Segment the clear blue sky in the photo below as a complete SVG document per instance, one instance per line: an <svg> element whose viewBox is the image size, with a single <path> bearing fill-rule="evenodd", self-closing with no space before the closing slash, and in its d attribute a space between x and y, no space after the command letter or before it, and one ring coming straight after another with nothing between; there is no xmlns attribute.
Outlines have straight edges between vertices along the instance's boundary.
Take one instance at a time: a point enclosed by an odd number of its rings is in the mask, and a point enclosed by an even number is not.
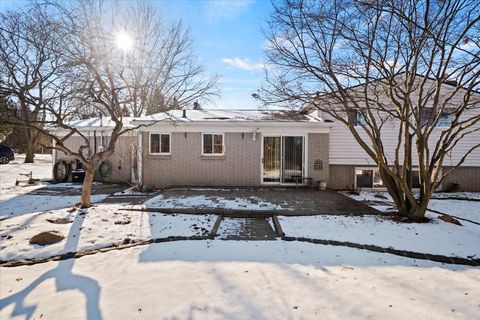
<svg viewBox="0 0 480 320"><path fill-rule="evenodd" d="M266 0L183 1L177 0L153 1L160 9L164 17L171 19L181 19L191 27L198 55L207 72L218 74L221 78L220 83L221 97L213 107L224 108L255 108L257 104L250 95L261 85L265 75L263 70L264 58L263 49L265 40L261 29L272 9L271 2Z"/></svg>
<svg viewBox="0 0 480 320"><path fill-rule="evenodd" d="M257 108L257 103L250 95L261 85L265 75L263 70L264 58L263 49L265 40L261 30L272 9L271 1L267 0L203 0L150 0L151 4L158 8L168 23L180 19L191 28L198 56L207 74L217 74L221 77L219 86L220 90L220 99L216 100L210 107L221 108ZM29 1L17 0L0 0L1 9L12 8L24 4Z"/></svg>

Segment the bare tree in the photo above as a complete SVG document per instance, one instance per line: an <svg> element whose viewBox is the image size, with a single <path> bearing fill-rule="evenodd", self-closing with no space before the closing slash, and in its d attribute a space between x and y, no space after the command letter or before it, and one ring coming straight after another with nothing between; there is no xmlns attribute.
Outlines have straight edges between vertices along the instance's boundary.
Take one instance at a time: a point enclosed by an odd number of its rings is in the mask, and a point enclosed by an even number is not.
<svg viewBox="0 0 480 320"><path fill-rule="evenodd" d="M147 102L152 103L158 96L171 97L157 85L166 74L164 64L151 63L155 53L172 46L164 42L172 40L166 37L152 38L152 34L163 31L155 29L160 27L153 9L144 4L133 6L124 3L87 0L65 5L46 4L38 6L40 19L46 22L59 21L59 27L56 31L53 49L62 56L62 68L54 87L55 98L42 105L39 111L46 115L43 119L29 122L29 126L51 137L55 144L53 148L81 162L85 170L81 199L81 207L90 207L91 189L95 171L99 163L113 154L120 136L139 128L139 126L126 126L128 110L137 115L142 114ZM87 134L75 125L75 120L90 115L99 116L111 124L108 142L103 150L94 150ZM172 92L195 91L191 85L184 91L185 83L194 80L191 73L175 73L168 86ZM70 148L68 142L73 136L82 141L80 147ZM174 55L182 55L182 52L170 52L163 52L166 60L176 61ZM177 24L170 29L173 34L182 32L181 25ZM134 28L142 21L149 24L150 28ZM204 91L198 89L197 96L203 96ZM213 89L214 77L208 87ZM183 47L173 47L181 51ZM177 93L170 95L176 99ZM189 46L184 50L192 50Z"/></svg>
<svg viewBox="0 0 480 320"><path fill-rule="evenodd" d="M469 146L450 170L442 170L445 158L464 138L479 133L480 109L479 83L480 79L480 16L477 0L420 1L408 0L348 0L326 1L289 0L275 7L266 31L269 44L266 52L270 66L265 86L255 96L266 103L283 103L303 108L315 108L344 125L359 144L378 166L383 183L394 201L400 214L414 220L423 220L432 193L453 170L462 164L479 145L478 141ZM418 196L412 191L412 171L417 161L421 188ZM399 139L391 154L383 138L393 131Z"/></svg>
<svg viewBox="0 0 480 320"><path fill-rule="evenodd" d="M0 94L10 100L17 107L15 121L25 125L26 145L26 152L25 163L32 163L34 159L34 153L38 144L40 134L35 125L44 115L41 111L44 106L52 97L52 88L58 78L59 63L61 55L52 49L53 37L56 33L54 20L46 21L40 19L39 8L34 6L25 12L14 12L10 11L0 13Z"/></svg>
<svg viewBox="0 0 480 320"><path fill-rule="evenodd" d="M127 23L124 27L132 33L135 45L133 49L134 53L125 57L125 62L131 67L122 76L135 85L130 88L131 103L127 107L131 116L139 116L181 108L191 107L194 101L206 102L218 94L216 84L218 79L216 75L208 77L204 76L204 71L194 51L193 40L190 34L190 30L183 25L182 21L169 25L164 22L154 10L143 2L139 2L126 13L125 19ZM146 67L155 69L157 72L145 72Z"/></svg>

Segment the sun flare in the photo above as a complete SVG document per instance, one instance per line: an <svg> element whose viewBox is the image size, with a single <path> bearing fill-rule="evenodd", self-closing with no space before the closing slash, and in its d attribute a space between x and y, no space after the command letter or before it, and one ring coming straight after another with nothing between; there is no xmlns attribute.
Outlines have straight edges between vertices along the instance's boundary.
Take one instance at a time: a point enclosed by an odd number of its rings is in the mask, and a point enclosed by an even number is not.
<svg viewBox="0 0 480 320"><path fill-rule="evenodd" d="M117 33L116 37L115 38L116 46L120 49L124 51L128 51L132 49L133 45L133 40L131 36L127 33L122 31L122 32Z"/></svg>

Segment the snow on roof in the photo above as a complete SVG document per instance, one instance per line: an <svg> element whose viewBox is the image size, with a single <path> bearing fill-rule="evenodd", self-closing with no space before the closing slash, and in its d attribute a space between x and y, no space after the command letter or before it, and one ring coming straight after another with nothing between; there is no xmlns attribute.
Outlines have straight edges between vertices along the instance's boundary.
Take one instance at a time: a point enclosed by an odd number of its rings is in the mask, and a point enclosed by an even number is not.
<svg viewBox="0 0 480 320"><path fill-rule="evenodd" d="M112 121L110 117L97 117L93 118L78 120L70 122L69 125L73 126L74 127L114 127L115 125L114 121ZM122 118L123 126L124 128L133 127L135 126L130 122L136 118L132 117L124 117Z"/></svg>
<svg viewBox="0 0 480 320"><path fill-rule="evenodd" d="M183 110L176 110L154 114L153 115L137 118L133 122L169 121L188 122L209 122L213 121L224 122L254 122L258 121L293 122L323 122L322 118L312 114L301 114L297 112L281 110L259 110L237 109L209 109L205 110L186 110L186 117L183 117Z"/></svg>
<svg viewBox="0 0 480 320"><path fill-rule="evenodd" d="M124 128L131 128L146 122L160 122L164 121L183 122L259 122L323 122L322 117L316 113L305 114L301 114L297 112L281 110L273 110L221 109L210 109L206 110L186 110L186 118L183 117L183 110L176 110L154 114L149 116L139 117L123 117ZM111 128L115 125L110 117L97 117L93 118L78 120L71 122L70 125L79 128Z"/></svg>

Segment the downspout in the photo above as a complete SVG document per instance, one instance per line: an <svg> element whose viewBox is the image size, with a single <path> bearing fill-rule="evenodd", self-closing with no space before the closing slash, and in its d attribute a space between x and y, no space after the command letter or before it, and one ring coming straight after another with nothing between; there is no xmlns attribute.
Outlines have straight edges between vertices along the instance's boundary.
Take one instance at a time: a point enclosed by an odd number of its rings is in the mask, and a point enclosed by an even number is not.
<svg viewBox="0 0 480 320"><path fill-rule="evenodd" d="M139 132L138 139L138 146L137 153L138 151L137 157L138 165L137 163L138 177L138 183L140 186L143 185L143 164L142 166L143 158L143 132Z"/></svg>
<svg viewBox="0 0 480 320"><path fill-rule="evenodd" d="M96 132L94 129L93 133L94 141L94 149L92 153L92 155L96 153L97 153L97 141L96 136Z"/></svg>
<svg viewBox="0 0 480 320"><path fill-rule="evenodd" d="M56 145L56 140L54 139L52 139L52 148L53 146L52 153L52 177L54 177L54 167L56 162L57 154L56 156L57 150L55 149Z"/></svg>

